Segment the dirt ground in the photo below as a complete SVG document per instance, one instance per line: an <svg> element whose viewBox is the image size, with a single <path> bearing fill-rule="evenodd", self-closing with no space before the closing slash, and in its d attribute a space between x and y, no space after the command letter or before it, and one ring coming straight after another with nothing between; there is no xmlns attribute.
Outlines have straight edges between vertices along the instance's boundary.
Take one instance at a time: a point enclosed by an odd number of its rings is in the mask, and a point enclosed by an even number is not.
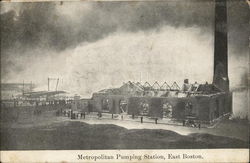
<svg viewBox="0 0 250 163"><path fill-rule="evenodd" d="M194 133L206 133L219 136L223 136L227 137L240 139L244 141L249 141L249 124L246 122L239 121L223 120L216 124L216 125L208 127L203 127L202 124L200 129L196 128L183 126L180 124L169 124L163 123L160 119L156 125L152 120L149 122L147 121L143 123L140 123L140 120L135 121L127 120L120 120L102 119L92 118L88 118L86 119L76 120L83 122L91 124L112 124L120 126L129 129L160 129L173 131L179 134L184 135L188 135Z"/></svg>
<svg viewBox="0 0 250 163"><path fill-rule="evenodd" d="M90 118L72 120L66 117L56 117L52 119L38 119L35 121L21 123L1 124L1 150L43 150L47 149L60 150L87 149L172 149L203 148L248 148L248 124L239 123L227 120L220 123L213 128L200 128L202 129L162 124L147 123L143 123L131 121Z"/></svg>

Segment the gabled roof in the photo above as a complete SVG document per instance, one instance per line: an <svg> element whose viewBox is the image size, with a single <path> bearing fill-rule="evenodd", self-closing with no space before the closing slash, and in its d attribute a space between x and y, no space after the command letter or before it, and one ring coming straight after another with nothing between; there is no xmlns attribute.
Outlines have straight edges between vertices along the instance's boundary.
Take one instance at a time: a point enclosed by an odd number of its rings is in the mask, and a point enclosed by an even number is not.
<svg viewBox="0 0 250 163"><path fill-rule="evenodd" d="M128 82L123 84L120 88L118 88L116 89L123 90L125 89L126 91L128 87L130 91L131 89L137 91L144 91L143 85L142 87L139 83L137 83L129 81Z"/></svg>
<svg viewBox="0 0 250 163"><path fill-rule="evenodd" d="M151 87L151 85L147 82L145 82L143 86L144 87Z"/></svg>
<svg viewBox="0 0 250 163"><path fill-rule="evenodd" d="M143 87L141 83L139 82L135 83L135 84L143 89Z"/></svg>
<svg viewBox="0 0 250 163"><path fill-rule="evenodd" d="M136 88L142 91L143 91L143 87L138 84L137 84L133 82L128 81L130 82L125 83L128 84L130 88Z"/></svg>
<svg viewBox="0 0 250 163"><path fill-rule="evenodd" d="M154 89L160 89L160 86L157 81L152 85L153 90Z"/></svg>
<svg viewBox="0 0 250 163"><path fill-rule="evenodd" d="M133 85L142 91L144 90L143 86L138 82L137 83L133 82L132 83Z"/></svg>
<svg viewBox="0 0 250 163"><path fill-rule="evenodd" d="M174 82L171 87L171 90L180 90L180 88L176 82Z"/></svg>
<svg viewBox="0 0 250 163"><path fill-rule="evenodd" d="M168 86L167 82L164 82L162 86L161 85L160 89L165 90L170 90L171 89L169 85Z"/></svg>

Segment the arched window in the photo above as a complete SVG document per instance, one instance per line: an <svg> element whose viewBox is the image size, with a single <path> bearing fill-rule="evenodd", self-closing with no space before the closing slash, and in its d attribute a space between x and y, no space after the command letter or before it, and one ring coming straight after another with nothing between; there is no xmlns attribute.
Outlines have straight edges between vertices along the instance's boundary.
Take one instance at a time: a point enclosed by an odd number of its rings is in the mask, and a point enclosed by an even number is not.
<svg viewBox="0 0 250 163"><path fill-rule="evenodd" d="M170 103L166 102L168 103L164 103L163 106L163 118L172 118L173 107Z"/></svg>
<svg viewBox="0 0 250 163"><path fill-rule="evenodd" d="M128 112L127 105L127 100L120 100L119 106L120 110L120 113L127 113Z"/></svg>
<svg viewBox="0 0 250 163"><path fill-rule="evenodd" d="M102 110L108 112L110 110L109 105L109 99L103 99L102 102Z"/></svg>
<svg viewBox="0 0 250 163"><path fill-rule="evenodd" d="M144 101L140 103L140 107L139 114L142 115L148 115L149 113L149 104L145 101Z"/></svg>
<svg viewBox="0 0 250 163"><path fill-rule="evenodd" d="M193 104L191 102L187 102L185 106L185 112L186 116L192 116L193 114Z"/></svg>

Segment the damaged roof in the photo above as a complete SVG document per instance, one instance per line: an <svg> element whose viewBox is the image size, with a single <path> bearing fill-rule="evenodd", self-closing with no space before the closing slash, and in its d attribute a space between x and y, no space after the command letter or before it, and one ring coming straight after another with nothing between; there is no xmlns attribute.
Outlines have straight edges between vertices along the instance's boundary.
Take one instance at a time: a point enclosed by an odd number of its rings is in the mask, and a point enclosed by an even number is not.
<svg viewBox="0 0 250 163"><path fill-rule="evenodd" d="M163 92L165 91L165 93L170 92L175 92L190 95L190 94L197 95L203 95L214 94L218 93L223 92L222 90L217 87L213 84L209 84L207 83L203 84L199 84L196 82L193 84L188 84L184 83L182 89L175 81L171 86L166 82L165 82L161 85L156 81L152 86L149 82L145 82L143 86L140 82L134 82L128 81L118 88L104 89L96 93L100 93L116 95L122 95L126 94L135 95L139 95L143 96L147 94L146 92L154 92L153 96L159 93L156 92ZM160 94L163 95L162 93Z"/></svg>

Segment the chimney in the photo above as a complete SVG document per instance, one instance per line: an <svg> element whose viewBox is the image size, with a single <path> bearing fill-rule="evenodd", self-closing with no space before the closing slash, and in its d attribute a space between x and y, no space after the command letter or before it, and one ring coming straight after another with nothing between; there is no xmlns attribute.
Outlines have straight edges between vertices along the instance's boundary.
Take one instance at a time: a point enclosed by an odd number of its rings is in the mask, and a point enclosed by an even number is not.
<svg viewBox="0 0 250 163"><path fill-rule="evenodd" d="M229 91L228 67L228 46L227 25L227 0L215 0L215 21L214 42L214 69L213 84L225 91Z"/></svg>

